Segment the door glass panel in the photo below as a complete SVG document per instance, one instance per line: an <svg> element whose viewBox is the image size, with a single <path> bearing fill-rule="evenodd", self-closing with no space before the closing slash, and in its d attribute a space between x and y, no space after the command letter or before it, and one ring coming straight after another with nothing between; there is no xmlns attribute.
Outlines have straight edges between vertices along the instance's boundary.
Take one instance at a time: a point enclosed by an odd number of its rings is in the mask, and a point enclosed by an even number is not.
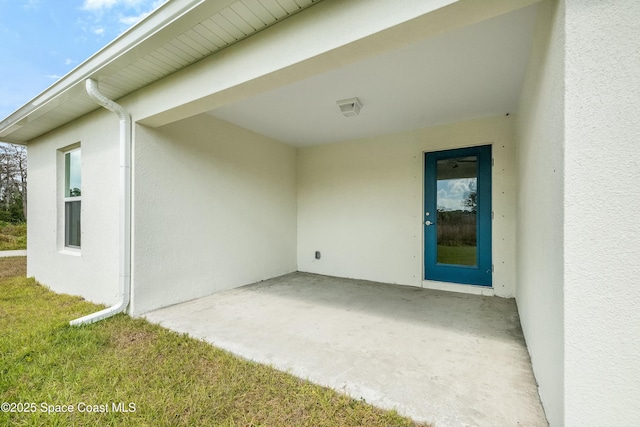
<svg viewBox="0 0 640 427"><path fill-rule="evenodd" d="M477 237L476 233L477 207L477 185L478 165L477 156L462 157L437 160L437 263L471 266L477 266Z"/></svg>

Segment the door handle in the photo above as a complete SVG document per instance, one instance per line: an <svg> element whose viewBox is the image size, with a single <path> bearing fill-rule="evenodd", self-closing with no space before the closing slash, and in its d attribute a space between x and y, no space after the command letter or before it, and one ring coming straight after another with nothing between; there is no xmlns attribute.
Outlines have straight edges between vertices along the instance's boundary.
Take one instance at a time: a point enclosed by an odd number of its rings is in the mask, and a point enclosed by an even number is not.
<svg viewBox="0 0 640 427"><path fill-rule="evenodd" d="M427 220L425 223L426 226L429 226L433 224L432 222Z"/></svg>

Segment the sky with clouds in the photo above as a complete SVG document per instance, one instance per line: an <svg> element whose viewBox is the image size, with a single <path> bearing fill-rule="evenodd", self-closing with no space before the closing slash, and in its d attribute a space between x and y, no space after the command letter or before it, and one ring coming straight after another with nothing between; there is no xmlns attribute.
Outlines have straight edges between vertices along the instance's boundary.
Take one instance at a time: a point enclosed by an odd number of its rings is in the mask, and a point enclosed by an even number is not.
<svg viewBox="0 0 640 427"><path fill-rule="evenodd" d="M165 1L163 0L0 0L0 120L5 118L88 58Z"/></svg>
<svg viewBox="0 0 640 427"><path fill-rule="evenodd" d="M465 205L465 203L471 193L476 191L477 183L477 178L457 178L459 179L437 180L437 209L445 211L453 211L457 210L470 211L470 207Z"/></svg>

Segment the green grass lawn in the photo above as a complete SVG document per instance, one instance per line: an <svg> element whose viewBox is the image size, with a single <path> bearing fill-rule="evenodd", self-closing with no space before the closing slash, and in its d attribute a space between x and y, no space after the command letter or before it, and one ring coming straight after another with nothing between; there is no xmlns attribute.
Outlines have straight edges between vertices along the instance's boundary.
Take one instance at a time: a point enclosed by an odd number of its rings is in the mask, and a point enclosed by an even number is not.
<svg viewBox="0 0 640 427"><path fill-rule="evenodd" d="M445 264L454 264L459 265L474 266L477 264L476 255L476 246L453 246L437 245L437 262Z"/></svg>
<svg viewBox="0 0 640 427"><path fill-rule="evenodd" d="M246 361L202 342L167 330L142 320L120 315L95 324L81 327L70 327L68 321L102 308L78 298L54 293L24 276L25 257L0 258L0 402L14 403L13 409L32 409L30 413L0 412L0 425L33 426L94 426L175 426L179 425L198 426L411 426L418 425L394 412L384 411L326 388L320 387L266 366ZM71 408L74 412L46 413ZM124 412L115 409L129 409Z"/></svg>
<svg viewBox="0 0 640 427"><path fill-rule="evenodd" d="M27 223L13 224L0 221L0 250L15 250L26 249L27 237L26 235L27 231Z"/></svg>

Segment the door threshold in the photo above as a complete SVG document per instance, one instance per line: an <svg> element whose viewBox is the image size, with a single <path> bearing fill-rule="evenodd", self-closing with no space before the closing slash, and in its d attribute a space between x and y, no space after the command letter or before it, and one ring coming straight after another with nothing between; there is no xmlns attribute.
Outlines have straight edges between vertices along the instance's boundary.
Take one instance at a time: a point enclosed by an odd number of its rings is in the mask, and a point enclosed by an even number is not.
<svg viewBox="0 0 640 427"><path fill-rule="evenodd" d="M496 296L493 287L489 286L472 285L446 282L423 280L422 285L423 288L453 292L487 296Z"/></svg>

